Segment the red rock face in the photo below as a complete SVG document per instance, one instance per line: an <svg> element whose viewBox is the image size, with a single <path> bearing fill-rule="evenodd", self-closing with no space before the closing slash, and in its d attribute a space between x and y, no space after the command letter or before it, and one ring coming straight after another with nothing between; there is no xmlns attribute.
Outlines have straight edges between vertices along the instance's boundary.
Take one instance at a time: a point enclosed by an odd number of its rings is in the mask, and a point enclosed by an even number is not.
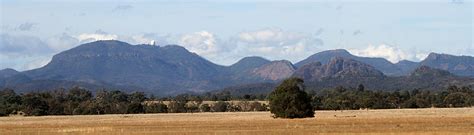
<svg viewBox="0 0 474 135"><path fill-rule="evenodd" d="M285 79L291 76L295 70L295 67L288 61L275 61L258 68L257 68L252 71L252 73L258 77L262 78L265 80L273 80L273 81Z"/></svg>

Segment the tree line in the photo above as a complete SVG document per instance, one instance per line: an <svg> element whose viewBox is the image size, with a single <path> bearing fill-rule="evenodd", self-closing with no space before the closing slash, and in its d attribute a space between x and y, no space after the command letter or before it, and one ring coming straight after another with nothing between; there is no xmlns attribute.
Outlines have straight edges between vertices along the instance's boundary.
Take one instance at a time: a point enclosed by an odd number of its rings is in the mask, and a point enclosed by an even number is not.
<svg viewBox="0 0 474 135"><path fill-rule="evenodd" d="M152 95L147 95L142 92L138 92L128 93L116 90L100 90L93 94L91 91L79 87L75 87L68 90L62 89L43 92L34 92L17 94L13 89L6 89L0 90L0 116L6 116L21 113L28 116L55 115L86 115L109 114L163 113L184 113L203 112L258 111L269 111L269 104L261 103L256 100L268 100L267 95L255 95L249 94L241 96L234 96L227 92L199 94L183 94L171 97L166 97L158 98ZM356 88L350 88L338 87L331 89L316 91L308 91L309 100L304 102L310 102L312 107L316 110L339 110L369 108L374 109L409 108L448 107L469 107L474 105L473 90L469 87L450 86L445 90L435 92L416 89L409 91L396 91L392 92L365 90L363 85L360 85ZM208 104L204 101L216 101Z"/></svg>
<svg viewBox="0 0 474 135"><path fill-rule="evenodd" d="M416 89L409 91L398 91L390 92L365 90L363 85L360 85L356 88L351 88L337 87L333 89L323 90L319 92L309 92L312 97L312 105L318 110L336 110L359 109L385 109L408 108L425 108L436 107L440 108L451 107L470 107L474 105L474 92L471 88L466 86L462 87L454 86L450 86L445 90L433 92L434 91L425 91L420 89Z"/></svg>
<svg viewBox="0 0 474 135"><path fill-rule="evenodd" d="M470 107L474 105L473 90L469 87L462 87L452 86L448 87L446 91L436 92L426 91L422 91L419 89L415 89L411 91L397 91L393 92L371 91L366 91L364 86L361 84L356 88L350 88L338 87L334 89L324 90L317 93L308 94L305 90L304 80L298 78L289 78L285 80L270 93L268 97L270 106L270 111L275 118L299 118L314 117L314 110L338 110L361 109L382 109L405 108L416 108L439 107Z"/></svg>
<svg viewBox="0 0 474 135"><path fill-rule="evenodd" d="M147 96L142 92L127 93L116 90L112 91L104 90L97 91L94 96L91 91L79 87L75 87L68 90L62 89L43 92L33 92L22 94L18 94L12 89L6 89L0 90L0 116L7 116L11 114L19 114L29 116L56 115L86 115L109 114L127 114L150 113L176 113L199 112L215 112L238 111L267 111L267 105L256 101L248 100L243 100L236 103L226 101L232 98L220 94L205 96L183 94L173 97L157 98L153 95ZM217 99L218 101L211 103L204 103L202 102L209 99Z"/></svg>

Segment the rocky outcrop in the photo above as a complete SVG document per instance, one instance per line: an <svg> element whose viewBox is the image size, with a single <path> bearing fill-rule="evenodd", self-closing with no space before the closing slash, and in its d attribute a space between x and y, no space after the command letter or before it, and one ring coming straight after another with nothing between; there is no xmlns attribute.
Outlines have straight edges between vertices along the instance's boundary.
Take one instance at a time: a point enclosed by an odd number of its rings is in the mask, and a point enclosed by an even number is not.
<svg viewBox="0 0 474 135"><path fill-rule="evenodd" d="M319 80L323 78L344 78L365 77L373 77L377 78L380 77L384 77L384 74L373 67L367 64L357 61L350 59L339 57L333 57L328 63L324 65L319 62L314 62L303 66L296 70L293 76L300 77L306 80Z"/></svg>
<svg viewBox="0 0 474 135"><path fill-rule="evenodd" d="M291 76L295 70L295 68L292 64L291 62L285 60L281 60L279 61L274 61L268 64L266 64L260 67L253 70L252 73L253 75L263 79L266 80L273 80L273 81L285 79Z"/></svg>

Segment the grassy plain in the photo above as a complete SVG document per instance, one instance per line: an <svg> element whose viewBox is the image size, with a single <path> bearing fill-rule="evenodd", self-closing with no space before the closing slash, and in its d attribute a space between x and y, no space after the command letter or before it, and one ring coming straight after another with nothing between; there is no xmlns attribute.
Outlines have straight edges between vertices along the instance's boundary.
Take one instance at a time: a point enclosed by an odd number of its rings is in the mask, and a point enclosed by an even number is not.
<svg viewBox="0 0 474 135"><path fill-rule="evenodd" d="M428 109L403 109L381 110L361 110L339 111L316 111L316 118L298 119L274 119L269 112L241 112L207 113L155 114L111 115L75 116L53 116L31 117L0 117L0 134L42 135L57 134L89 134L112 135L145 134L216 134L232 135L235 134L279 134L283 135L294 134L450 134L474 134L474 108L430 108Z"/></svg>

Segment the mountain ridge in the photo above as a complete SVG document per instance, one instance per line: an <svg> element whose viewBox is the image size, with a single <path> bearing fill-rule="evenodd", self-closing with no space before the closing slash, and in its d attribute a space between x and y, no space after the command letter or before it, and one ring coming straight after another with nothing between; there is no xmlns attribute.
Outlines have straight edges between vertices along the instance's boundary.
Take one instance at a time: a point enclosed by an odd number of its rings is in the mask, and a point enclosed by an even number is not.
<svg viewBox="0 0 474 135"><path fill-rule="evenodd" d="M315 62L320 62L323 64L325 64L329 62L331 58L336 57L340 57L357 60L358 61L371 65L382 72L387 75L394 75L398 76L404 74L400 68L399 68L394 64L387 60L383 58L365 57L356 56L352 54L346 50L342 49L338 49L334 50L329 50L316 53L310 56L305 59L300 61L295 64L298 68L308 63Z"/></svg>
<svg viewBox="0 0 474 135"><path fill-rule="evenodd" d="M306 65L310 65L308 69L314 71L308 75L317 76L319 70L324 77L315 77L320 81L328 81L340 79L349 83L348 78L363 78L370 77L382 79L395 75L391 74L386 75L384 71L388 72L392 69L378 70L386 66L396 69L396 74L402 78L408 76L425 62L430 67L437 69L436 62L448 62L453 61L457 62L448 66L447 70L457 70L458 75L465 72L458 71L464 65L469 70L472 57L459 56L463 59L459 61L448 59L457 59L458 56L448 56L433 54L423 61L419 63L408 61L401 61L394 64L383 58L369 58L356 56L343 49L331 50L317 53L294 65L290 61L284 60L271 61L262 57L254 56L246 57L229 66L222 66L214 63L178 45L157 46L149 45L132 45L125 42L111 40L87 43L54 55L50 63L41 68L20 72L9 69L0 70L0 87L13 87L20 88L24 91L43 88L39 82L46 82L56 88L63 86L73 87L75 82L79 84L93 88L103 87L133 90L139 90L151 93L170 95L186 92L203 92L233 86L264 83L275 83L303 71ZM455 80L454 76L441 76ZM331 65L324 68L323 65ZM376 63L375 66L369 63ZM251 85L254 87L259 85Z"/></svg>
<svg viewBox="0 0 474 135"><path fill-rule="evenodd" d="M328 63L324 65L319 62L314 62L303 66L297 69L293 76L302 78L309 81L321 80L325 78L333 78L356 77L369 77L382 78L385 76L382 72L367 64L354 60L346 58L340 57L333 57Z"/></svg>

